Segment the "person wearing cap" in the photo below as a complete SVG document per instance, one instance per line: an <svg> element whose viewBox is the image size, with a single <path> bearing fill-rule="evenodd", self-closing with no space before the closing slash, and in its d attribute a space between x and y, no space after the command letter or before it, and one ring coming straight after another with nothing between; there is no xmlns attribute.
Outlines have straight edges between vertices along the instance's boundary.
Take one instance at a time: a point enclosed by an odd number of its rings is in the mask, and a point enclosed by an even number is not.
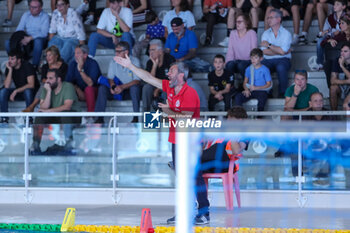
<svg viewBox="0 0 350 233"><path fill-rule="evenodd" d="M179 62L184 62L190 67L193 72L209 72L210 67L211 65L207 62L202 60L196 56L196 51L198 44L196 36L194 32L186 28L183 21L180 17L176 17L171 20L171 25L173 32L168 35L165 45L165 52L171 55Z"/></svg>

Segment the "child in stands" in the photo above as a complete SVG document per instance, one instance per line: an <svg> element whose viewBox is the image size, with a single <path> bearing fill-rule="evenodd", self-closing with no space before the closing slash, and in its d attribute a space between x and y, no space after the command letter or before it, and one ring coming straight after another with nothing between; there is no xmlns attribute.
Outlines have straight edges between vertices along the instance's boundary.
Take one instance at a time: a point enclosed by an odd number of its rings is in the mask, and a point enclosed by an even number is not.
<svg viewBox="0 0 350 233"><path fill-rule="evenodd" d="M253 98L258 100L258 111L263 111L268 97L268 93L272 87L272 82L270 73L269 69L265 66L260 63L263 59L263 54L262 49L256 48L251 51L250 55L252 64L246 69L244 81L243 85L244 91L236 95L235 102L236 105L241 106L245 102Z"/></svg>

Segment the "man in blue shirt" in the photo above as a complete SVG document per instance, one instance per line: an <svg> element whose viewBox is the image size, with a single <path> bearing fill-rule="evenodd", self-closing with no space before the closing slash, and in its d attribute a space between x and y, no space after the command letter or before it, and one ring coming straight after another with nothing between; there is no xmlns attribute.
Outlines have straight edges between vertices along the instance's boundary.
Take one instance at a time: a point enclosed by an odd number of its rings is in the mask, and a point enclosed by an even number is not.
<svg viewBox="0 0 350 233"><path fill-rule="evenodd" d="M173 31L167 38L165 45L165 52L170 54L175 58L177 62L184 62L190 67L193 72L209 72L209 71L211 65L207 62L196 57L196 51L198 44L196 36L194 32L185 28L183 20L179 17L175 17L171 22L171 26Z"/></svg>
<svg viewBox="0 0 350 233"><path fill-rule="evenodd" d="M75 49L75 59L69 65L68 72L66 78L66 82L71 82L74 86L78 96L79 100L87 102L87 108L89 112L94 112L96 99L97 95L98 86L97 82L99 77L101 76L101 72L98 64L95 60L88 57L89 49L87 45L78 45Z"/></svg>
<svg viewBox="0 0 350 233"><path fill-rule="evenodd" d="M268 23L270 28L265 31L262 36L260 46L263 51L264 55L264 59L261 63L266 66L270 69L271 73L276 71L278 77L279 83L279 97L283 98L286 90L288 86L288 72L291 67L291 54L290 47L291 49L292 38L291 33L284 28L281 24L282 18L282 12L277 9L272 9L267 17Z"/></svg>
<svg viewBox="0 0 350 233"><path fill-rule="evenodd" d="M37 68L39 65L42 52L47 41L47 37L49 29L49 17L47 13L42 10L43 3L42 0L28 0L29 10L22 15L19 25L17 27L16 32L21 31L25 31L26 35L20 42L21 46L26 46L33 42L32 60L32 64ZM11 49L10 48L10 40L6 40L6 49L8 53Z"/></svg>

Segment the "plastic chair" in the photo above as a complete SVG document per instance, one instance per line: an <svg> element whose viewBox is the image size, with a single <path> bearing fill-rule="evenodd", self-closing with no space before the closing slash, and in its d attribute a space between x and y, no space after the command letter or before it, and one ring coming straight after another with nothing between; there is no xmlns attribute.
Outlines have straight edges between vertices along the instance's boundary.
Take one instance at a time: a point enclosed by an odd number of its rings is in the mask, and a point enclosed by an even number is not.
<svg viewBox="0 0 350 233"><path fill-rule="evenodd" d="M235 188L235 192L238 205L239 209L241 206L240 193L239 182L237 174L237 172L234 172L234 164L236 160L233 155L232 157L231 155L228 172L226 173L205 173L203 174L203 178L207 188L208 190L208 179L212 179L214 178L218 179L222 179L223 186L225 199L226 207L227 210L233 210L233 184Z"/></svg>

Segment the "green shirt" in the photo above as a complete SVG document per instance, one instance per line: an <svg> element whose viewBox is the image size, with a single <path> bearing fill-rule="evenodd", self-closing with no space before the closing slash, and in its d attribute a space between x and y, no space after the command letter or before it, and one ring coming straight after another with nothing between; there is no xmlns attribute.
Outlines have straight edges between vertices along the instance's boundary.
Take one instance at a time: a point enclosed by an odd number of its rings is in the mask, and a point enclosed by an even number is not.
<svg viewBox="0 0 350 233"><path fill-rule="evenodd" d="M294 109L302 109L307 108L309 107L309 103L310 97L313 93L318 92L319 92L318 88L311 84L307 84L307 86L305 90L301 92L297 98L296 105L295 103ZM294 91L294 86L296 85L291 85L293 86L288 87L285 93L285 97L292 97L292 95Z"/></svg>
<svg viewBox="0 0 350 233"><path fill-rule="evenodd" d="M73 85L72 84L67 82L62 82L62 87L59 93L55 94L53 90L51 93L51 99L50 108L56 108L61 106L64 105L65 100L73 100L73 102L72 106L70 110L72 112L76 112L80 111L80 109L77 96ZM40 99L45 99L46 95L46 89L43 88Z"/></svg>

